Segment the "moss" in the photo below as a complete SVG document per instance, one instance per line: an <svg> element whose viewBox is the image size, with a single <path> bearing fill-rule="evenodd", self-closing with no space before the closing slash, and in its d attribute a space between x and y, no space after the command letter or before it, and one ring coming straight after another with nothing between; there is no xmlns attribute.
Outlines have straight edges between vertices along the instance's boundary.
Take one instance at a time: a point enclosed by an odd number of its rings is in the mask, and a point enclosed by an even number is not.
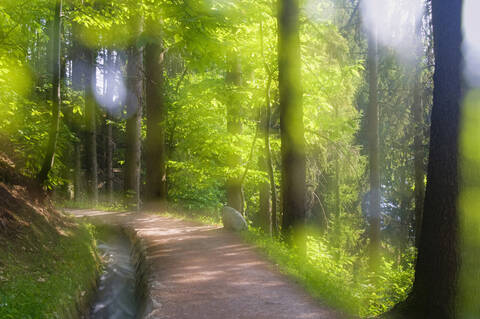
<svg viewBox="0 0 480 319"><path fill-rule="evenodd" d="M0 246L0 318L10 319L29 318L72 318L79 317L79 310L85 309L87 300L94 288L99 268L99 261L96 251L93 233L93 226L84 224L72 224L58 232L53 232L39 236L32 231L22 234Z"/></svg>

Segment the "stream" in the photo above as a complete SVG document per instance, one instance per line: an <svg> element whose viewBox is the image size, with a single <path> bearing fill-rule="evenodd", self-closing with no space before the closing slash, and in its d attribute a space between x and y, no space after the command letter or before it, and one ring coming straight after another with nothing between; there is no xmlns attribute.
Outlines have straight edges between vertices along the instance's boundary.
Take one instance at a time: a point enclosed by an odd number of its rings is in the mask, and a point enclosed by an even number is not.
<svg viewBox="0 0 480 319"><path fill-rule="evenodd" d="M101 255L104 262L104 269L99 280L98 290L90 311L90 319L124 319L135 318L137 309L135 294L135 266L130 254L131 250L131 244L127 236L121 231L117 229L108 229L99 232L98 245L98 250Z"/></svg>

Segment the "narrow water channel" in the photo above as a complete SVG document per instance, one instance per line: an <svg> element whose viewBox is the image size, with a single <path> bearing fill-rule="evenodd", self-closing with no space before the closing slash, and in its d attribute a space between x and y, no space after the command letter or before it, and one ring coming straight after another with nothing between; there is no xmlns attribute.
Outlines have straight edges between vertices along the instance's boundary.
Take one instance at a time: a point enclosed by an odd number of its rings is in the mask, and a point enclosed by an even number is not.
<svg viewBox="0 0 480 319"><path fill-rule="evenodd" d="M101 229L97 240L98 244L98 249L104 261L104 270L100 278L97 294L90 312L90 319L124 319L135 318L137 310L135 294L135 267L130 254L131 250L131 243L125 234L121 231L117 229Z"/></svg>

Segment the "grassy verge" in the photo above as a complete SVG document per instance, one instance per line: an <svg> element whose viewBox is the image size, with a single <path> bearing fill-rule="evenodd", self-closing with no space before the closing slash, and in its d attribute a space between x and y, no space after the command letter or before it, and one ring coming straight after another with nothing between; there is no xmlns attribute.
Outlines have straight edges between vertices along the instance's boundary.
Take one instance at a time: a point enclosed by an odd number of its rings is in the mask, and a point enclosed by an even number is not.
<svg viewBox="0 0 480 319"><path fill-rule="evenodd" d="M99 266L93 234L93 226L85 225L71 225L57 233L35 233L36 229L32 228L32 232L7 241L6 245L0 245L0 318L12 319L75 318L78 314L77 307L81 307L88 299L96 280Z"/></svg>
<svg viewBox="0 0 480 319"><path fill-rule="evenodd" d="M178 219L195 222L207 225L214 225L218 226L222 225L220 216L205 215L191 211L183 211L179 210L177 211L154 212L155 214Z"/></svg>
<svg viewBox="0 0 480 319"><path fill-rule="evenodd" d="M280 271L292 277L297 281L314 297L330 306L343 312L345 316L371 318L379 315L387 311L397 303L405 299L412 284L414 272L412 264L413 258L404 265L397 265L386 257L382 259L375 274L371 273L367 263L368 259L360 254L349 254L339 249L332 248L320 234L307 234L307 256L301 256L295 247L291 247L256 230L252 229L242 233L246 240L260 248L267 256L271 260L278 265Z"/></svg>
<svg viewBox="0 0 480 319"><path fill-rule="evenodd" d="M96 204L92 204L94 203L87 201L83 201L66 200L55 203L58 209L88 209L104 211L117 212L124 212L129 210L122 200L116 200L112 203L106 202L99 202Z"/></svg>
<svg viewBox="0 0 480 319"><path fill-rule="evenodd" d="M277 265L280 271L296 280L315 298L333 308L342 311L345 318L354 317L371 318L379 315L387 311L397 303L405 299L413 282L414 272L413 264L415 253L414 249L405 256L402 263L387 255L382 257L375 273L371 272L368 263L368 259L364 251L354 251L343 248L327 236L319 233L312 229L307 230L307 252L306 256L299 253L298 249L287 245L279 239L273 238L257 229L251 227L248 231L242 232L242 235L246 241L256 246L273 262ZM220 217L211 214L206 216L192 211L178 211L162 212L161 215L213 225L221 225Z"/></svg>

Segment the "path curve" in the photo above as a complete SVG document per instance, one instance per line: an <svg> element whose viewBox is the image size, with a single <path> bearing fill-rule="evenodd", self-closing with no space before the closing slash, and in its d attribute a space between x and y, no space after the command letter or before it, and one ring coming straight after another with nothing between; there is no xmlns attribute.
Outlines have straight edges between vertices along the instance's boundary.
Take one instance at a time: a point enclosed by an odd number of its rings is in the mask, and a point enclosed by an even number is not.
<svg viewBox="0 0 480 319"><path fill-rule="evenodd" d="M87 210L69 211L78 217L85 216L104 222L123 225L133 228L146 245L147 262L149 263L151 276L149 280L154 307L147 318L156 319L281 319L341 318L334 311L317 303L297 284L277 271L274 265L268 261L253 247L244 243L238 235L216 226L209 226L162 216L142 213L115 213Z"/></svg>

